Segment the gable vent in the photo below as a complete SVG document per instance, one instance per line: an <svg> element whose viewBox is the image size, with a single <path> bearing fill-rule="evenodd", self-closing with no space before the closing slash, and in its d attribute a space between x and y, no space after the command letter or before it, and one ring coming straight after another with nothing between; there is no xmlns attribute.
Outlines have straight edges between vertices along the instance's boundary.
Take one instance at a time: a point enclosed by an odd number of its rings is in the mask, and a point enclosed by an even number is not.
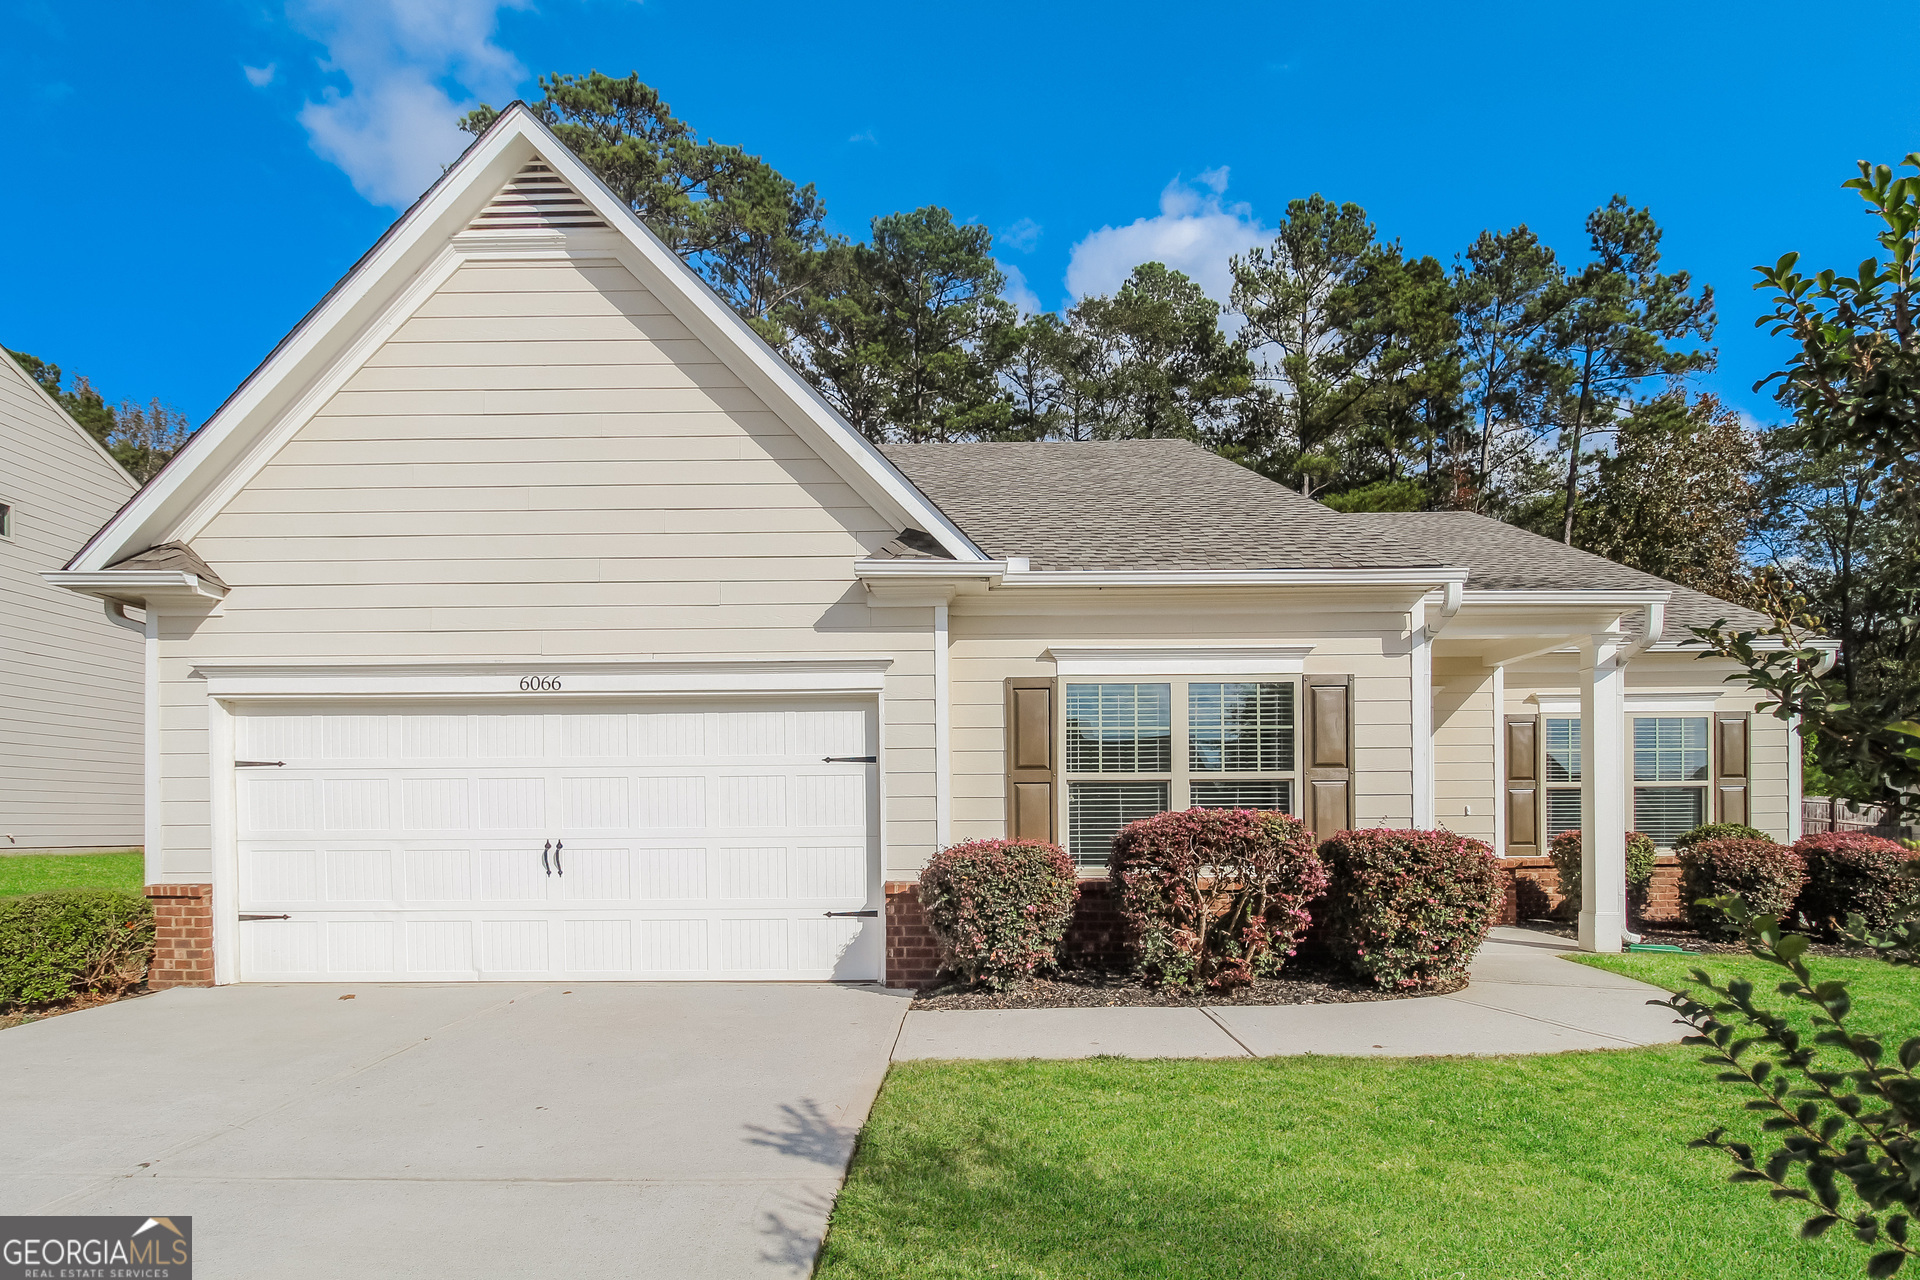
<svg viewBox="0 0 1920 1280"><path fill-rule="evenodd" d="M468 230L511 229L554 229L604 227L606 223L546 162L536 157L500 190L469 226Z"/></svg>

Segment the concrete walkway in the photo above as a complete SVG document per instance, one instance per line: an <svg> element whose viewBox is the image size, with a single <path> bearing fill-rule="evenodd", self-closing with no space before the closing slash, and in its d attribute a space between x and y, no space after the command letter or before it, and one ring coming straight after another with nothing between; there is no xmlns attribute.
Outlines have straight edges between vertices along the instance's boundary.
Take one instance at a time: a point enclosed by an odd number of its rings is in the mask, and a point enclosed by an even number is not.
<svg viewBox="0 0 1920 1280"><path fill-rule="evenodd" d="M1382 1056L1518 1054L1629 1047L1675 1042L1685 1033L1669 1012L1645 1004L1666 994L1646 984L1559 958L1575 948L1565 940L1529 930L1497 927L1474 959L1469 987L1452 995L1391 1001L1324 1005L909 1012L894 1059L1073 1058L1106 1055L1133 1057L1234 1057L1308 1054Z"/></svg>
<svg viewBox="0 0 1920 1280"><path fill-rule="evenodd" d="M822 984L580 983L538 984L237 986L166 992L0 1031L0 1214L192 1215L199 1277L480 1276L722 1278L808 1275L857 1134L882 1080L907 1002L902 994Z"/></svg>

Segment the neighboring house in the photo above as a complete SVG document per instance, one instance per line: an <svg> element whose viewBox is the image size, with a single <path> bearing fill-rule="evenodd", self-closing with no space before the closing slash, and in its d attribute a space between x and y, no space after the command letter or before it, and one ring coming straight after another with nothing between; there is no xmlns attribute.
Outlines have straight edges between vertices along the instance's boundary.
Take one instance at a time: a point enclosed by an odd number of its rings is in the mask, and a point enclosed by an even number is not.
<svg viewBox="0 0 1920 1280"><path fill-rule="evenodd" d="M40 575L60 567L139 487L132 477L28 375L0 348L0 851L125 849L142 841L143 712L140 638L114 609L49 585Z"/></svg>
<svg viewBox="0 0 1920 1280"><path fill-rule="evenodd" d="M1596 857L1583 935L1600 950L1620 945L1622 836L1630 820L1666 838L1710 815L1748 818L1786 839L1799 806L1788 731L1674 645L1684 623L1731 611L1665 583L1473 516L1344 516L1179 442L872 447L520 106L509 109L274 352L164 472L53 581L148 608L162 727L148 877L169 903L164 981L537 978L907 979L916 966L885 905L941 845L1009 833L1063 841L1091 873L1118 824L1191 803L1280 806L1329 832L1352 825L1449 826L1515 854L1537 851L1556 824L1583 822ZM211 921L211 957L192 931Z"/></svg>

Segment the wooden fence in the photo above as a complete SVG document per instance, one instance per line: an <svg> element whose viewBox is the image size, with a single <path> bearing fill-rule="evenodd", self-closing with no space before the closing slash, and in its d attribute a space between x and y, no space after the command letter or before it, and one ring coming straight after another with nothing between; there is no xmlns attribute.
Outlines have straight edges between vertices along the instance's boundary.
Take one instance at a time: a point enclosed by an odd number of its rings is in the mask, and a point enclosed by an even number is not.
<svg viewBox="0 0 1920 1280"><path fill-rule="evenodd" d="M1802 807L1802 829L1807 833L1838 831L1862 831L1892 839L1916 839L1916 828L1911 824L1901 824L1890 819L1881 806L1856 806L1845 800L1825 797L1804 797Z"/></svg>

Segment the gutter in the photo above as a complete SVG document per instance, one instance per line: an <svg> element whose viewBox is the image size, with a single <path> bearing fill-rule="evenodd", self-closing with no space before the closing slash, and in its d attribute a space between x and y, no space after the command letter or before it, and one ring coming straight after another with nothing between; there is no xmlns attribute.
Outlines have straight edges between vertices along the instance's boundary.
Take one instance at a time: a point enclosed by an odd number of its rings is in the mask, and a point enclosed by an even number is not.
<svg viewBox="0 0 1920 1280"><path fill-rule="evenodd" d="M145 607L151 602L220 601L228 594L227 589L189 572L177 570L61 570L41 573L40 577L53 586L114 602Z"/></svg>

